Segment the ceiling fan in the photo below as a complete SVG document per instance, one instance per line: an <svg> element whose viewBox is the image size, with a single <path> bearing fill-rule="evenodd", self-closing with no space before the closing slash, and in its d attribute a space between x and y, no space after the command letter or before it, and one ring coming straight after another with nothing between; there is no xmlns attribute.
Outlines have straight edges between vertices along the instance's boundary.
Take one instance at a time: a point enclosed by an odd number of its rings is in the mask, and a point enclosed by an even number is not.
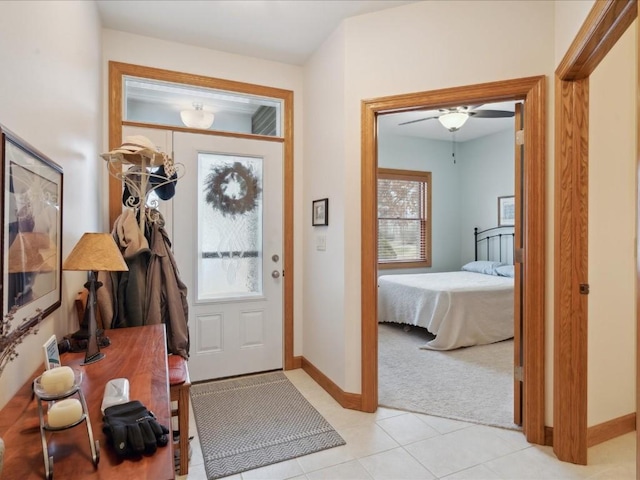
<svg viewBox="0 0 640 480"><path fill-rule="evenodd" d="M476 110L480 105L474 106L462 106L444 109L439 109L439 113L436 115L401 123L398 125L405 125L437 118L440 123L452 133L460 129L470 117L487 118L503 118L515 116L514 112L502 110Z"/></svg>

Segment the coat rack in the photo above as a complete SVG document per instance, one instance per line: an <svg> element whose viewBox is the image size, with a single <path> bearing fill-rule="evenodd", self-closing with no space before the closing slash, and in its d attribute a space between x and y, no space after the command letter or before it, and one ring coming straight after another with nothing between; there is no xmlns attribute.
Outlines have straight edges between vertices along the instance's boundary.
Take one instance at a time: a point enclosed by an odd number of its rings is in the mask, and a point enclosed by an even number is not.
<svg viewBox="0 0 640 480"><path fill-rule="evenodd" d="M175 183L185 175L185 166L180 163L174 163L166 154L162 153L149 151L148 153L142 152L135 154L125 154L117 152L111 152L101 155L107 162L107 167L109 174L121 181L129 192L129 196L124 202L125 206L135 209L144 209L147 205L157 209L157 201L148 199L150 193L157 190ZM144 234L144 215L139 215L139 228ZM122 169L124 164L133 165L126 170ZM159 163L158 158L162 158L162 163Z"/></svg>
<svg viewBox="0 0 640 480"><path fill-rule="evenodd" d="M168 235L164 228L161 214L157 210L158 200L169 200L175 194L176 182L185 175L185 168L182 164L174 163L168 155L157 150L152 141L142 135L126 136L121 146L100 156L107 161L108 173L124 184L123 204L128 207L115 222L133 234L137 227L141 236L133 242L131 254L132 262L129 266L129 275L125 276L101 274L104 281L99 301L101 310L112 328L159 323L167 323L171 332L167 337L168 352L188 358L189 350L187 287L180 278ZM135 257L144 249L150 250L149 260L135 261ZM129 285L132 267L136 270L133 276L142 280ZM113 230L114 240L120 233L115 224ZM148 199L152 191L158 198ZM166 304L160 304L159 298L166 299ZM116 244L121 245L120 239L116 239ZM129 223L126 228L120 222ZM134 217L137 210L138 220Z"/></svg>

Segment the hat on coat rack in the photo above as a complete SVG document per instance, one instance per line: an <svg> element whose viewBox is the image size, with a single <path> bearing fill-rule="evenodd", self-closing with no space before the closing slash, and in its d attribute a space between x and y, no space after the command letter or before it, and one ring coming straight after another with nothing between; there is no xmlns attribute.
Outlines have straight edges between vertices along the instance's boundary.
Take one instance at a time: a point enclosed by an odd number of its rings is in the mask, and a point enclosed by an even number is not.
<svg viewBox="0 0 640 480"><path fill-rule="evenodd" d="M177 182L178 174L175 168L172 169L173 174L169 177L166 172L166 168L163 164L159 169L149 174L149 181L147 185L147 189L144 195L153 190L161 200L170 200L175 194L175 186ZM138 206L140 202L139 197L140 191L132 188L129 181L125 181L124 184L122 200L123 205L131 207ZM127 171L134 179L140 170L140 166L133 166ZM133 183L135 186L135 179Z"/></svg>
<svg viewBox="0 0 640 480"><path fill-rule="evenodd" d="M150 176L151 185L154 190L160 199L165 200L165 201L171 199L175 194L175 188L177 181L178 174L175 168L168 168L163 164L159 169Z"/></svg>
<svg viewBox="0 0 640 480"><path fill-rule="evenodd" d="M142 165L144 156L146 166L151 166L153 167L162 165L168 162L172 162L166 153L160 152L150 139L141 135L126 136L121 146L107 153L101 154L102 158L108 161L115 158L131 164Z"/></svg>
<svg viewBox="0 0 640 480"><path fill-rule="evenodd" d="M124 171L122 176L124 185L123 189L122 204L128 207L140 207L140 193L144 198L151 188L151 182L146 183L146 192L141 192L140 188L141 184L141 172L142 170L141 166L134 165L127 169L129 170Z"/></svg>

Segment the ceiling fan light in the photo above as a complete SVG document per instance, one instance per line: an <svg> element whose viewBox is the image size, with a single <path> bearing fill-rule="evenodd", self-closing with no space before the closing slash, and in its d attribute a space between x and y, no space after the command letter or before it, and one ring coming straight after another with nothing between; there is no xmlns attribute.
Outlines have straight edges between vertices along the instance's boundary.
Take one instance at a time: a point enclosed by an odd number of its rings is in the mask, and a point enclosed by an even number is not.
<svg viewBox="0 0 640 480"><path fill-rule="evenodd" d="M193 105L194 109L190 110L184 110L180 112L180 116L183 123L189 128L202 129L206 129L210 128L214 120L214 114L211 112L203 110L202 104L194 103Z"/></svg>
<svg viewBox="0 0 640 480"><path fill-rule="evenodd" d="M438 117L439 122L446 128L451 132L456 131L462 127L469 118L469 114L464 112L452 112L444 114Z"/></svg>

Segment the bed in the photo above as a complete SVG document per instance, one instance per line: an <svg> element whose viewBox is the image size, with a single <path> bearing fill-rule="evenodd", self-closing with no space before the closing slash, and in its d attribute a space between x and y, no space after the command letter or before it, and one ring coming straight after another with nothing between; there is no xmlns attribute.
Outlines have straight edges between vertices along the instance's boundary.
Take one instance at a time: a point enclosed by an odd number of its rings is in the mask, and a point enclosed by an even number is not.
<svg viewBox="0 0 640 480"><path fill-rule="evenodd" d="M449 350L462 347L492 343L513 337L514 288L513 269L513 227L496 227L482 231L475 229L476 253L475 260L464 265L460 271L418 274L384 275L378 278L378 321L405 324L425 328L436 337L421 348L436 350Z"/></svg>

